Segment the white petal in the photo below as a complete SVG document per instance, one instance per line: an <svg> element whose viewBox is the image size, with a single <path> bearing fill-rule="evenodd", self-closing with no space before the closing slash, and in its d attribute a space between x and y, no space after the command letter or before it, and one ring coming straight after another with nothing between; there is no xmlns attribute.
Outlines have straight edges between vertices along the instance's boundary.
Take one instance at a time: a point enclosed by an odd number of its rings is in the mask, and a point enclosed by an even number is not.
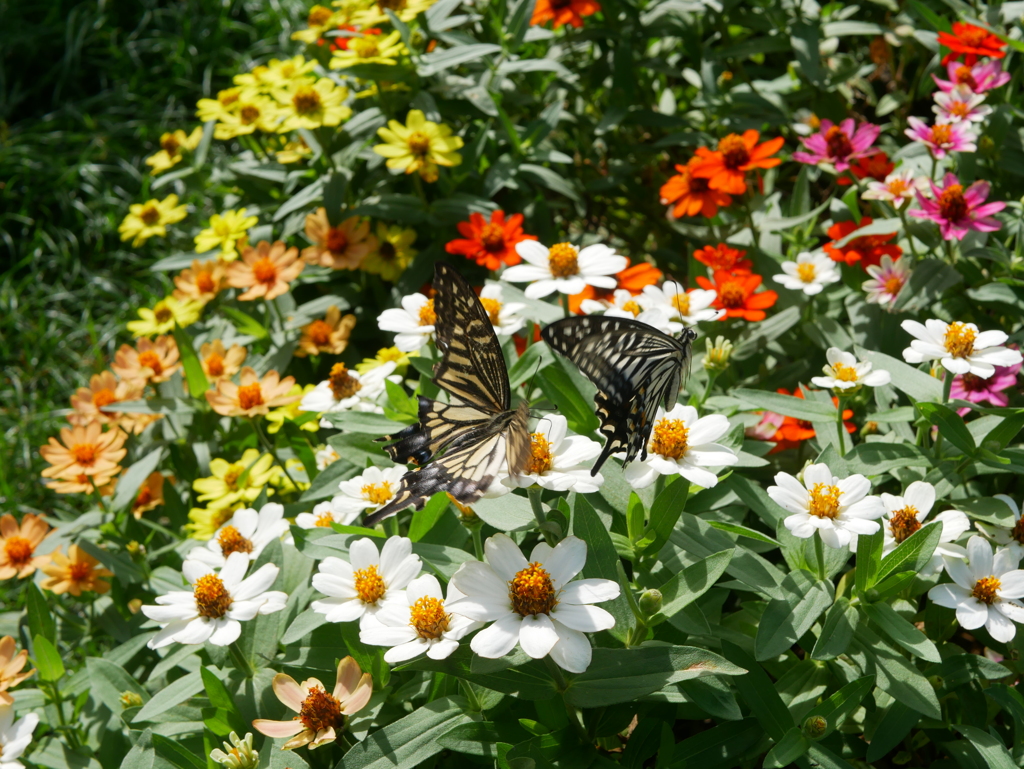
<svg viewBox="0 0 1024 769"><path fill-rule="evenodd" d="M1016 627L1012 620L1003 613L997 610L988 610L987 620L985 624L986 629L995 640L1003 643L1007 643L1013 640L1016 632Z"/></svg>
<svg viewBox="0 0 1024 769"><path fill-rule="evenodd" d="M483 657L493 659L501 657L508 653L515 647L519 640L519 628L522 618L517 614L509 613L474 636L471 642L471 648L474 652Z"/></svg>
<svg viewBox="0 0 1024 769"><path fill-rule="evenodd" d="M554 549L549 563L544 564L551 578L554 589L558 591L583 570L587 557L587 547L584 541L571 535L561 541Z"/></svg>
<svg viewBox="0 0 1024 769"><path fill-rule="evenodd" d="M596 606L563 603L559 603L552 612L552 619L563 624L567 627L582 632L597 632L615 627L615 619L608 611Z"/></svg>
<svg viewBox="0 0 1024 769"><path fill-rule="evenodd" d="M584 634L567 627L556 621L554 626L558 636L558 642L551 650L550 655L552 659L558 666L571 673L583 673L588 668L592 658L592 651L589 640Z"/></svg>
<svg viewBox="0 0 1024 769"><path fill-rule="evenodd" d="M210 643L217 646L227 646L237 640L241 632L241 626L239 622L234 620L224 619L216 622L217 625L209 639Z"/></svg>
<svg viewBox="0 0 1024 769"><path fill-rule="evenodd" d="M570 582L562 589L558 597L560 603L579 604L590 604L616 599L620 594L620 587L618 583L612 580L596 578L590 578Z"/></svg>
<svg viewBox="0 0 1024 769"><path fill-rule="evenodd" d="M485 544L485 557L487 562L492 568L497 576L506 582L511 581L518 572L527 567L529 563L519 548L511 538L501 533L489 537ZM469 593L466 588L460 586L460 590Z"/></svg>
<svg viewBox="0 0 1024 769"><path fill-rule="evenodd" d="M554 644L558 642L558 636L554 628L551 618L546 614L537 614L524 617L520 623L519 640L521 646L528 655L535 659L540 659L547 655Z"/></svg>
<svg viewBox="0 0 1024 769"><path fill-rule="evenodd" d="M993 574L993 554L991 546L987 541L980 537L975 536L970 539L967 546L970 568L975 580L984 578Z"/></svg>
<svg viewBox="0 0 1024 769"><path fill-rule="evenodd" d="M969 598L957 605L956 612L957 620L963 628L969 630L979 628L986 624L989 614L989 610L987 606L973 598Z"/></svg>

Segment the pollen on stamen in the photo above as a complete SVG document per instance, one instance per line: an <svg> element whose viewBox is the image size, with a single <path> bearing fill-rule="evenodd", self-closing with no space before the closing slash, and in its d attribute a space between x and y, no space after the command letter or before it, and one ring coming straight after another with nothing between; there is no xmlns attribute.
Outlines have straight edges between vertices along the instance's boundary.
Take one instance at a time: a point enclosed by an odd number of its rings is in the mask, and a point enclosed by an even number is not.
<svg viewBox="0 0 1024 769"><path fill-rule="evenodd" d="M834 378L839 381L848 382L857 382L858 378L857 369L853 366L849 366L840 362L831 365Z"/></svg>
<svg viewBox="0 0 1024 769"><path fill-rule="evenodd" d="M680 316L688 316L690 312L690 297L688 293L681 292L673 295L671 302L672 304L678 312Z"/></svg>
<svg viewBox="0 0 1024 769"><path fill-rule="evenodd" d="M480 301L488 315L493 326L497 326L500 325L500 313L502 309L502 302L492 299L481 297Z"/></svg>
<svg viewBox="0 0 1024 769"><path fill-rule="evenodd" d="M660 419L655 423L649 445L650 452L672 459L678 460L686 455L688 448L688 430L683 419Z"/></svg>
<svg viewBox="0 0 1024 769"><path fill-rule="evenodd" d="M974 350L974 344L976 337L976 332L962 323L958 322L950 324L945 334L944 341L944 345L947 351L953 356L959 358L966 358L973 354Z"/></svg>
<svg viewBox="0 0 1024 769"><path fill-rule="evenodd" d="M570 243L559 243L552 246L549 251L549 268L553 277L558 278L565 278L579 274L578 259L579 250Z"/></svg>
<svg viewBox="0 0 1024 769"><path fill-rule="evenodd" d="M220 533L216 539L221 548L222 554L225 558L233 552L251 553L254 547L252 541L242 535L236 527L232 526L227 526Z"/></svg>
<svg viewBox="0 0 1024 769"><path fill-rule="evenodd" d="M394 495L390 482L386 481L375 484L368 484L361 487L360 493L366 500L376 505L382 505L389 501Z"/></svg>
<svg viewBox="0 0 1024 769"><path fill-rule="evenodd" d="M840 504L839 500L843 492L837 486L823 483L816 483L809 491L809 514L815 517L833 519L838 518L840 511Z"/></svg>
<svg viewBox="0 0 1024 769"><path fill-rule="evenodd" d="M329 385L336 400L342 400L354 396L362 387L361 382L355 377L350 372L344 364L338 363L333 366L329 375Z"/></svg>
<svg viewBox="0 0 1024 769"><path fill-rule="evenodd" d="M443 601L432 597L426 596L417 600L410 608L410 624L416 630L418 637L430 640L438 638L449 629L451 617L444 609Z"/></svg>
<svg viewBox="0 0 1024 769"><path fill-rule="evenodd" d="M218 619L224 616L232 606L233 601L231 595L226 589L222 580L216 574L208 574L198 578L193 586L194 598L198 612L201 616L211 619Z"/></svg>
<svg viewBox="0 0 1024 769"><path fill-rule="evenodd" d="M243 410L251 409L263 405L264 401L260 384L258 381L251 384L240 386L237 393L239 405Z"/></svg>
<svg viewBox="0 0 1024 769"><path fill-rule="evenodd" d="M557 605L557 597L549 574L539 562L534 562L518 572L509 583L509 596L514 611L524 617L539 614L548 614Z"/></svg>
<svg viewBox="0 0 1024 769"><path fill-rule="evenodd" d="M329 728L338 729L344 725L345 716L342 712L340 703L333 695L321 687L315 686L310 688L301 706L298 718L306 728L316 734Z"/></svg>
<svg viewBox="0 0 1024 769"><path fill-rule="evenodd" d="M897 543L901 543L921 528L921 523L917 518L919 511L914 507L909 505L892 513L889 522L890 531Z"/></svg>
<svg viewBox="0 0 1024 769"><path fill-rule="evenodd" d="M1000 580L994 576L990 576L977 580L972 592L972 596L981 602L990 605L996 602L998 598L997 593L1001 586Z"/></svg>
<svg viewBox="0 0 1024 769"><path fill-rule="evenodd" d="M353 574L356 591L360 599L366 604L376 604L386 593L386 585L376 566L372 564L364 569L355 570Z"/></svg>
<svg viewBox="0 0 1024 769"><path fill-rule="evenodd" d="M798 263L796 268L798 277L803 283L810 283L814 281L816 276L816 266L812 263Z"/></svg>
<svg viewBox="0 0 1024 769"><path fill-rule="evenodd" d="M421 308L418 315L418 323L420 326L435 325L437 321L437 317L434 307L434 299L429 299Z"/></svg>
<svg viewBox="0 0 1024 769"><path fill-rule="evenodd" d="M525 471L526 474L535 474L539 475L551 470L552 466L552 459L550 443L542 433L532 433L530 437L531 445L531 456Z"/></svg>

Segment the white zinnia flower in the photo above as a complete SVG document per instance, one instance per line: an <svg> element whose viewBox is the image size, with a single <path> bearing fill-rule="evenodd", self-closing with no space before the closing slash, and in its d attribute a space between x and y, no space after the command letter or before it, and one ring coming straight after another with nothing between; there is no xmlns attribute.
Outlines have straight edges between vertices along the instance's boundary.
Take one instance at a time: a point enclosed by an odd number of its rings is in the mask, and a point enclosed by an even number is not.
<svg viewBox="0 0 1024 769"><path fill-rule="evenodd" d="M992 111L992 107L984 105L985 94L974 94L967 85L963 84L947 92L939 90L934 93L935 104L932 109L937 116L936 124L967 123L982 123Z"/></svg>
<svg viewBox="0 0 1024 769"><path fill-rule="evenodd" d="M901 327L915 338L903 352L904 359L911 364L939 360L944 368L954 375L970 373L982 379L989 379L995 372L995 366L1011 366L1022 362L1021 352L1001 346L1008 338L1005 332L996 330L980 332L975 324L956 322L949 324L939 319L929 319L924 324L911 320L902 321Z"/></svg>
<svg viewBox="0 0 1024 769"><path fill-rule="evenodd" d="M363 538L352 542L349 548L349 562L336 557L327 557L319 564L318 573L312 576L312 585L328 598L311 602L311 609L325 615L328 622L350 622L374 614L390 602L404 600L403 591L422 569L420 557L412 554L412 542L409 538L392 536L386 540L380 553L373 539Z"/></svg>
<svg viewBox="0 0 1024 769"><path fill-rule="evenodd" d="M192 549L187 557L201 562L216 569L220 569L225 565L227 557L234 552L245 553L250 561L256 560L268 544L275 539L280 539L288 530L288 523L284 518L284 506L278 503L267 503L258 512L251 507L235 511L230 519L221 526L205 546L199 546Z"/></svg>
<svg viewBox="0 0 1024 769"><path fill-rule="evenodd" d="M871 200L880 200L888 202L897 209L914 200L917 192L929 188L928 178L923 176L917 177L913 169L908 169L900 171L894 171L887 175L884 181L870 181L867 186L867 190L860 196L864 199Z"/></svg>
<svg viewBox="0 0 1024 769"><path fill-rule="evenodd" d="M331 464L341 458L332 446L328 445L317 448L315 452L315 458L317 469L321 471Z"/></svg>
<svg viewBox="0 0 1024 769"><path fill-rule="evenodd" d="M625 468L625 479L635 488L645 488L655 481L658 475L680 475L688 481L706 488L713 488L718 482L716 474L707 469L735 465L739 459L733 451L714 442L726 434L730 428L728 420L724 415L714 414L698 418L697 408L679 403L667 413L659 406L648 444L646 458L635 460Z"/></svg>
<svg viewBox="0 0 1024 769"><path fill-rule="evenodd" d="M14 704L0 706L0 769L24 769L24 765L18 760L32 741L33 732L39 721L39 716L34 713L29 713L16 721L14 717Z"/></svg>
<svg viewBox="0 0 1024 769"><path fill-rule="evenodd" d="M352 512L375 512L393 499L399 487L400 481L408 469L403 466L396 465L385 469L374 466L369 467L360 475L339 483L338 487L341 493L332 498L331 504L339 513L346 514Z"/></svg>
<svg viewBox="0 0 1024 769"><path fill-rule="evenodd" d="M381 331L396 332L394 344L401 352L416 352L433 337L436 320L433 300L420 293L415 293L401 298L401 308L387 309L378 316L378 325Z"/></svg>
<svg viewBox="0 0 1024 769"><path fill-rule="evenodd" d="M321 382L301 399L299 411L325 414L349 411L368 412L382 414L384 409L376 402L385 391L387 379L399 383L401 379L399 375L391 376L396 366L395 361L389 361L362 373L347 368L342 364L334 364L329 379ZM321 419L321 426L332 427L331 422Z"/></svg>
<svg viewBox="0 0 1024 769"><path fill-rule="evenodd" d="M799 253L795 261L785 261L781 265L784 274L777 274L773 276L773 280L781 284L786 288L792 290L801 290L808 296L815 295L823 291L826 285L838 282L841 278L835 262L822 251Z"/></svg>
<svg viewBox="0 0 1024 769"><path fill-rule="evenodd" d="M321 527L330 527L333 522L343 525L348 525L354 522L360 515L361 509L335 505L333 500L317 503L310 513L299 513L296 517L295 524L304 529L311 529Z"/></svg>
<svg viewBox="0 0 1024 769"><path fill-rule="evenodd" d="M614 275L629 266L626 257L617 254L611 247L601 244L595 244L580 249L569 243L558 243L549 249L538 242L526 240L516 244L516 252L523 258L523 263L505 269L501 276L503 280L515 283L530 282L524 292L527 297L533 299L542 298L556 291L566 295L578 294L588 285L612 290L618 284Z"/></svg>
<svg viewBox="0 0 1024 769"><path fill-rule="evenodd" d="M586 542L570 535L553 548L544 542L537 543L527 560L512 539L504 534L496 534L485 542L485 563L476 560L463 563L450 582L465 596L448 602L447 608L474 621L494 623L473 636L470 648L479 655L491 659L502 657L519 644L528 656L537 659L550 655L553 661L568 672L583 673L589 665L592 657L591 645L584 633L611 629L616 621L608 611L590 604L616 599L620 592L619 584L611 580L593 578L571 581L584 567L587 554Z"/></svg>
<svg viewBox="0 0 1024 769"><path fill-rule="evenodd" d="M1013 514L1014 524L1008 528L984 522L977 522L977 526L983 535L995 542L998 546L1008 548L1019 562L1024 556L1024 523L1021 523L1022 517L1022 511L1015 501L1006 495L999 494L994 497L1007 505Z"/></svg>
<svg viewBox="0 0 1024 769"><path fill-rule="evenodd" d="M889 255L883 255L879 265L870 265L866 267L866 272L873 277L862 283L861 287L867 295L864 301L885 306L893 304L903 287L909 279L912 271L907 260L901 257L894 261Z"/></svg>
<svg viewBox="0 0 1024 769"><path fill-rule="evenodd" d="M509 478L508 486L524 488L537 484L543 488L558 491L574 490L580 493L590 493L598 490L604 481L602 474L590 475L590 466L583 466L601 453L601 444L584 436L576 435L569 436L566 417L558 414L553 414L540 419L537 431L531 434L531 459L523 474Z"/></svg>
<svg viewBox="0 0 1024 769"><path fill-rule="evenodd" d="M218 574L209 566L197 560L186 560L181 571L192 587L192 591L174 591L156 598L156 606L148 605L141 608L145 616L161 624L163 629L147 643L150 649L157 649L174 642L185 644L201 644L207 641L218 646L226 646L238 639L241 631L241 622L251 620L258 614L270 614L284 609L288 596L282 591L267 591L277 578L280 569L274 564L265 564L249 576L244 577L250 561L244 552L232 552Z"/></svg>
<svg viewBox="0 0 1024 769"><path fill-rule="evenodd" d="M778 504L792 514L784 520L785 526L797 537L810 538L817 529L824 544L834 548L846 547L851 541L852 535L873 534L881 526L876 520L884 513L884 506L878 496L868 496L871 487L870 482L864 475L856 474L843 479L834 476L826 464L813 464L804 469L802 483L790 474L781 472L774 477L776 485L768 487L767 494Z"/></svg>
<svg viewBox="0 0 1024 769"><path fill-rule="evenodd" d="M672 324L669 320L668 313L665 308L651 306L650 300L643 296L634 296L632 292L626 289L617 289L613 292L611 300L603 300L585 299L581 302L580 307L584 314L591 315L600 313L607 317L615 317L632 319L645 323L666 333L672 333Z"/></svg>
<svg viewBox="0 0 1024 769"><path fill-rule="evenodd" d="M437 578L428 574L411 581L404 592L405 601L396 601L366 619L360 626L360 641L365 644L391 647L384 655L384 660L390 664L397 664L424 653L431 659L439 660L447 658L458 648L460 640L483 624L451 612ZM453 585L448 585L448 604L463 596Z"/></svg>
<svg viewBox="0 0 1024 769"><path fill-rule="evenodd" d="M700 322L716 320L725 315L725 310L717 310L711 307L718 295L715 290L695 289L688 291L680 283L673 281L665 281L661 287L650 285L644 287L642 295L646 306L656 309L662 309L669 317L669 332L673 334L679 333L685 327L691 327Z"/></svg>
<svg viewBox="0 0 1024 769"><path fill-rule="evenodd" d="M1024 570L1017 569L1017 559L1008 549L998 549L993 557L991 544L980 536L970 538L967 546L968 564L957 558L945 558L946 571L954 582L937 585L928 591L929 598L938 605L955 609L957 620L964 629L970 630L984 627L996 641L1007 643L1014 638L1016 630L1014 623L1024 622L1024 603L1017 599L1024 597Z"/></svg>
<svg viewBox="0 0 1024 769"><path fill-rule="evenodd" d="M841 395L845 390L853 391L862 386L877 387L889 384L891 380L890 372L884 370L872 371L873 364L869 362L859 362L853 354L831 346L826 352L827 365L822 368L826 376L813 377L810 382L821 388L839 390Z"/></svg>
<svg viewBox="0 0 1024 769"><path fill-rule="evenodd" d="M483 287L479 296L480 301L489 316L495 332L498 336L509 336L519 331L526 324L526 319L518 314L527 306L522 303L504 303L502 299L503 293L502 285L495 283L490 283Z"/></svg>

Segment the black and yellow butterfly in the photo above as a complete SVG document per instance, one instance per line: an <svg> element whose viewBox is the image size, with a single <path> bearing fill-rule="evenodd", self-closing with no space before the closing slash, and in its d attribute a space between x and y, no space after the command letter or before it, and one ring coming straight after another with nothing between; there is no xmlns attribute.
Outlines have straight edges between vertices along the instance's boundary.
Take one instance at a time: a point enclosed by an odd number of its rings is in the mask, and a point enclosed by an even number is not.
<svg viewBox="0 0 1024 769"><path fill-rule="evenodd" d="M630 462L640 453L643 460L647 455L647 447L658 405L663 402L667 410L675 404L683 373L691 358L691 345L697 335L693 329L684 328L679 338L668 335L645 323L633 319L601 316L566 317L545 327L541 335L548 345L574 363L597 387L595 412L601 421L599 430L607 439L604 449L591 470L593 476L613 452L625 451L624 464Z"/></svg>
<svg viewBox="0 0 1024 769"><path fill-rule="evenodd" d="M415 462L421 466L405 473L394 498L363 521L369 527L411 505L421 510L426 500L439 491L447 492L460 503L469 505L479 500L497 476L503 462L511 474L522 474L530 459L531 451L527 404L511 410L511 390L505 361L489 315L467 282L449 265L439 262L435 267L434 285L435 339L442 360L435 366L433 381L450 396L448 404L420 396L419 403L419 423L380 440L393 442L384 449L396 463Z"/></svg>

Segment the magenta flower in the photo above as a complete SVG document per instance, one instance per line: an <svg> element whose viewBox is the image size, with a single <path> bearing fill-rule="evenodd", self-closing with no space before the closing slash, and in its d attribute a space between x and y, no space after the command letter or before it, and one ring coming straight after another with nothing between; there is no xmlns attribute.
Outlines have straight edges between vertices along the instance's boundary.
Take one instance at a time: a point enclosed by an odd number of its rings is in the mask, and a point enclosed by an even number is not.
<svg viewBox="0 0 1024 769"><path fill-rule="evenodd" d="M947 172L941 188L931 181L930 184L934 199L925 198L919 191L917 199L922 208L909 211L910 216L934 221L939 224L941 233L945 240L962 240L970 229L983 232L998 231L1001 227L1000 222L991 216L1007 207L1005 202L985 203L990 191L990 183L983 181L975 182L965 189L954 174Z"/></svg>
<svg viewBox="0 0 1024 769"><path fill-rule="evenodd" d="M1006 407L1010 401L1004 391L1016 385L1017 376L1022 367L1022 363L1018 363L1008 366L995 366L995 374L986 380L969 373L955 376L952 382L951 391L951 398L968 401L972 403L981 403L986 402L993 406L1000 407ZM967 413L969 409L965 407L957 411L962 416Z"/></svg>
<svg viewBox="0 0 1024 769"><path fill-rule="evenodd" d="M828 120L822 120L819 132L801 140L807 152L801 151L793 153L792 158L799 162L810 164L832 163L838 173L847 170L851 160L869 155L877 151L873 145L880 132L880 127L865 122L856 127L854 119L849 118L836 125Z"/></svg>
<svg viewBox="0 0 1024 769"><path fill-rule="evenodd" d="M1011 78L1010 74L1002 70L1001 63L997 60L991 60L983 64L979 63L971 67L957 61L952 61L947 64L947 71L949 80L942 80L934 74L932 76L941 91L948 93L959 86L965 86L975 93L980 94L1006 84Z"/></svg>
<svg viewBox="0 0 1024 769"><path fill-rule="evenodd" d="M968 123L943 123L929 126L921 119L911 116L908 120L909 128L905 130L905 134L913 140L925 144L936 159L941 159L949 152L974 152L977 148L975 142L976 136L970 129Z"/></svg>

